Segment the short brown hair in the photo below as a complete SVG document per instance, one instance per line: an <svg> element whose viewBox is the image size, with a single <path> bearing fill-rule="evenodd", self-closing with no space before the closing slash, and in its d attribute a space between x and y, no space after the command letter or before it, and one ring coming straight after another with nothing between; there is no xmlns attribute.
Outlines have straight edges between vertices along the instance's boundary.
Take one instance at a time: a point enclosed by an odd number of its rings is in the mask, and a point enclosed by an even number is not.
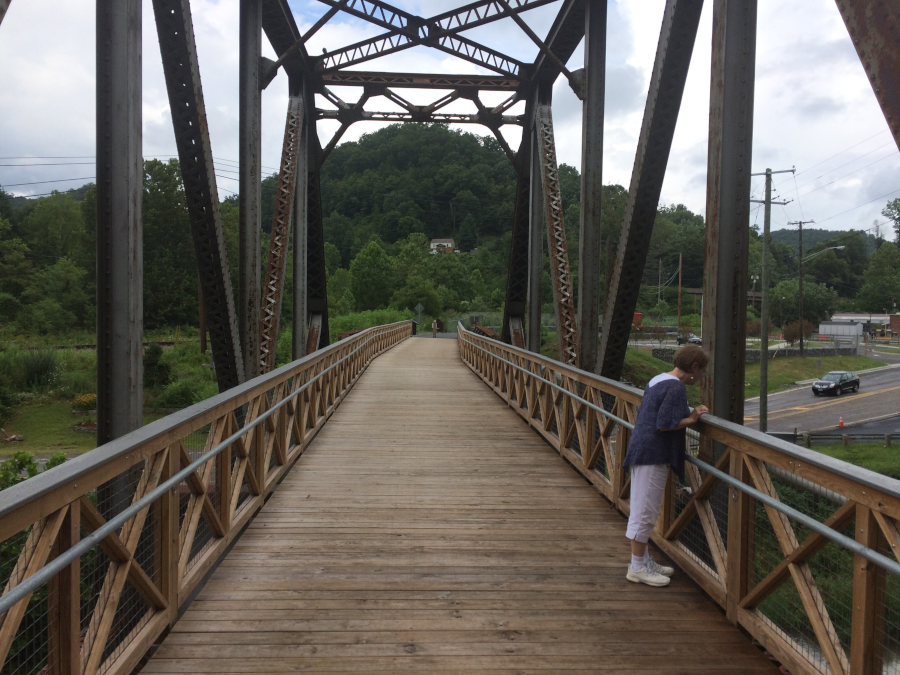
<svg viewBox="0 0 900 675"><path fill-rule="evenodd" d="M673 360L674 366L685 372L693 372L695 367L699 367L701 370L706 368L709 362L709 356L706 351L696 345L688 345L681 348L676 351Z"/></svg>

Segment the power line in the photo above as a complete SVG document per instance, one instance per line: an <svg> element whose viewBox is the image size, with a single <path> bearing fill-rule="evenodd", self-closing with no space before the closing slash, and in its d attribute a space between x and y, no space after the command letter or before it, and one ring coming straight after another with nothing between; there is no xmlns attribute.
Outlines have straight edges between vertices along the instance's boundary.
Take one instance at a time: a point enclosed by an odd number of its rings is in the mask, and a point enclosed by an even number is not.
<svg viewBox="0 0 900 675"><path fill-rule="evenodd" d="M884 133L891 131L888 129L883 129L883 130L835 154L806 169L797 173L796 175L800 175L809 171L849 151ZM780 185L787 181L785 180L777 185Z"/></svg>
<svg viewBox="0 0 900 675"><path fill-rule="evenodd" d="M832 184L869 167L886 159L890 159L896 156L892 153L873 162L841 176L819 187L804 193L803 197L825 188ZM800 186L802 187L818 180L818 178Z"/></svg>
<svg viewBox="0 0 900 675"><path fill-rule="evenodd" d="M818 222L820 224L828 221L851 212L857 209L875 202L890 196L900 191L900 187L886 194L871 200L865 203L856 206L843 212L836 214Z"/></svg>
<svg viewBox="0 0 900 675"><path fill-rule="evenodd" d="M21 186L28 185L43 184L61 182L70 182L80 180L95 180L96 177L80 177L82 178L61 179L41 181L21 183L15 184L8 184L4 185L0 184L0 188Z"/></svg>

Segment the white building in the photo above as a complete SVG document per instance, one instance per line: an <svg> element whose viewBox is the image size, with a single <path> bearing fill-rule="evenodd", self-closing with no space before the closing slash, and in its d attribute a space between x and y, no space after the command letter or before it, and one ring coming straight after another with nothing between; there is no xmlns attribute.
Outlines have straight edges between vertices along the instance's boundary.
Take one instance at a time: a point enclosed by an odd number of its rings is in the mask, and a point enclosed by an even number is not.
<svg viewBox="0 0 900 675"><path fill-rule="evenodd" d="M860 322L852 320L847 321L837 320L821 322L819 326L819 334L822 335L848 337L862 336L864 331L864 324Z"/></svg>
<svg viewBox="0 0 900 675"><path fill-rule="evenodd" d="M453 253L455 250L455 243L453 239L432 239L430 243L430 254L438 254Z"/></svg>

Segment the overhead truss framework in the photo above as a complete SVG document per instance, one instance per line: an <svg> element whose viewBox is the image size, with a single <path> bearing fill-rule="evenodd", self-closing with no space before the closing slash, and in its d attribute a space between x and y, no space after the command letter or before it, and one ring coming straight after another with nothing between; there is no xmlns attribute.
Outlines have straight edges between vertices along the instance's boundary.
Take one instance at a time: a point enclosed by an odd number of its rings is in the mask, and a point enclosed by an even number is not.
<svg viewBox="0 0 900 675"><path fill-rule="evenodd" d="M261 115L259 94L283 68L291 80L291 96L268 262L260 289L257 265L259 194L251 190L242 209L238 306L231 287L189 0L153 0L154 10L217 377L222 390L273 367L289 251L293 248L293 348L294 357L329 344L321 179L322 165L349 127L359 121L479 124L491 130L516 169L517 179L502 339L540 350L541 277L545 259L549 259L560 359L614 377L620 374L633 313L703 0L667 0L628 202L620 232L615 269L602 269L600 240L606 0L478 0L439 14L421 17L382 0L320 0L325 12L305 33L300 33L287 0L241 0L241 127L247 137L241 146L242 194L258 174ZM708 188L704 323L713 355L705 396L718 415L741 421L742 344L733 337L743 333L745 316L740 308L747 263L748 164L752 146L752 118L757 0L712 0L714 17ZM900 47L900 10L884 0L835 0L893 133L900 144ZM553 84L561 74L584 104L582 185L578 293L570 270L550 106ZM394 73L350 68L415 47L428 48L463 59L490 74ZM313 55L307 50L307 41L338 15L351 15L381 29L374 37ZM535 59L527 62L474 39L470 31L500 21L515 27L537 47ZM541 38L523 18L529 11L556 4L554 20ZM111 111L110 127L124 122L111 95L98 96L98 108ZM316 127L319 120L339 122L339 130L322 147ZM505 126L520 126L523 140L515 150L500 131ZM569 60L587 35L584 68L570 69ZM431 103L414 103L405 91L435 90ZM260 56L261 31L278 55L275 61ZM338 93L349 87L362 90L355 102L344 101ZM485 104L484 93L506 93L501 103ZM601 308L599 283L608 289ZM0 0L0 20L10 2ZM457 102L467 102L469 110L461 113ZM390 105L370 107L381 98Z"/></svg>

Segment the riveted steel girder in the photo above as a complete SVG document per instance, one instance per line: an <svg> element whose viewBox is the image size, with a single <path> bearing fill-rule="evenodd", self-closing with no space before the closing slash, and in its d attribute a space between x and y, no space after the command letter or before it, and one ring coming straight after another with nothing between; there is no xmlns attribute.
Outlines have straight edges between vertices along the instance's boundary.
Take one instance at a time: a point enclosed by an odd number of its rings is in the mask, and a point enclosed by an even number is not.
<svg viewBox="0 0 900 675"><path fill-rule="evenodd" d="M578 351L574 298L565 233L562 201L560 192L551 107L549 103L539 103L535 115L536 149L539 155L550 264L550 274L554 294L560 361L573 365L577 363Z"/></svg>
<svg viewBox="0 0 900 675"><path fill-rule="evenodd" d="M261 178L261 98L260 65L262 37L261 0L240 0L239 55L239 255L238 324L246 378L251 379L259 374L259 336L261 291L260 282Z"/></svg>
<svg viewBox="0 0 900 675"><path fill-rule="evenodd" d="M837 0L837 4L895 140L900 149L900 5L896 2L881 0Z"/></svg>
<svg viewBox="0 0 900 675"><path fill-rule="evenodd" d="M165 77L189 216L191 224L218 383L221 392L244 382L244 370L227 259L197 55L188 0L154 0L153 4Z"/></svg>
<svg viewBox="0 0 900 675"><path fill-rule="evenodd" d="M342 70L321 73L321 80L327 86L391 86L401 88L453 90L463 88L470 88L482 91L516 91L522 83L519 79L500 76L476 75L452 75L405 73L391 73Z"/></svg>
<svg viewBox="0 0 900 675"><path fill-rule="evenodd" d="M260 329L259 367L261 373L271 372L275 364L279 325L285 278L292 211L294 207L297 176L298 155L301 147L301 135L304 129L305 100L298 90L289 95L289 100L279 175L276 189L267 265L263 287L263 296Z"/></svg>
<svg viewBox="0 0 900 675"><path fill-rule="evenodd" d="M703 5L703 0L667 0L658 46L620 235L615 265L610 282L603 319L599 352L600 374L611 379L620 379L626 350L666 170Z"/></svg>
<svg viewBox="0 0 900 675"><path fill-rule="evenodd" d="M714 0L713 32L705 251L703 322L703 342L711 357L703 387L704 399L712 414L738 424L743 424L745 381L747 270L749 251L749 220L756 47L757 0Z"/></svg>
<svg viewBox="0 0 900 675"><path fill-rule="evenodd" d="M296 360L306 356L308 318L307 303L307 287L308 283L307 264L307 203L309 128L316 125L304 115L303 126L300 133L297 159L294 207L292 211L293 241L293 280L292 299L293 303L292 322L292 358Z"/></svg>
<svg viewBox="0 0 900 675"><path fill-rule="evenodd" d="M321 193L321 176L320 172L322 151L314 124L309 124L308 143L307 220L307 308L309 316L309 333L306 350L307 355L329 344L328 307L327 296L327 280L324 247L323 215Z"/></svg>
<svg viewBox="0 0 900 675"><path fill-rule="evenodd" d="M578 293L578 313L577 317L579 352L579 368L593 373L597 369L602 265L601 232L601 213L606 59L607 0L588 0L585 4L585 39L582 132L582 158Z"/></svg>
<svg viewBox="0 0 900 675"><path fill-rule="evenodd" d="M142 162L142 16L140 0L98 0L96 7L97 24L96 151L97 186L96 190L97 330L97 443L107 443L142 426L142 383L143 269L142 204L144 172Z"/></svg>
<svg viewBox="0 0 900 675"><path fill-rule="evenodd" d="M11 0L0 0L0 23L2 23L4 17L9 7Z"/></svg>

